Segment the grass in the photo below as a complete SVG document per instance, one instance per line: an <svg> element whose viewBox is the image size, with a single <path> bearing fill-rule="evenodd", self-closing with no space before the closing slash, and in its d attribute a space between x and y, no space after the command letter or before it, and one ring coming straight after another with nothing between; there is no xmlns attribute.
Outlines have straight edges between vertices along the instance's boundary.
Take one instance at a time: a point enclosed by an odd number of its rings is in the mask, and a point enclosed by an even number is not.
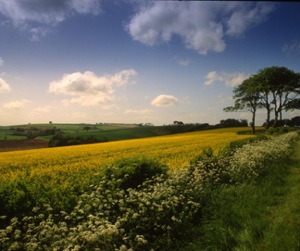
<svg viewBox="0 0 300 251"><path fill-rule="evenodd" d="M252 183L235 186L224 186L212 192L207 202L207 206L203 212L203 217L204 221L202 227L198 230L194 242L190 244L183 250L187 251L218 250L228 250L243 251L247 250L282 251L300 251L300 245L300 141L298 141L296 147L289 163L279 163L274 168L272 172L268 174L266 178L258 183Z"/></svg>
<svg viewBox="0 0 300 251"><path fill-rule="evenodd" d="M266 232L265 237L261 244L264 250L276 250L280 251L291 250L300 250L300 181L300 141L297 142L296 148L289 165L290 169L289 175L286 177L286 181L285 186L281 189L283 194L280 198L279 204L272 208L270 218L271 222L270 226Z"/></svg>
<svg viewBox="0 0 300 251"><path fill-rule="evenodd" d="M11 135L11 132L8 127L4 127L0 126L0 140L19 140L26 139L26 137L24 136L19 136Z"/></svg>
<svg viewBox="0 0 300 251"><path fill-rule="evenodd" d="M20 127L28 128L32 127L41 128L39 129L47 128L51 128L55 127L65 133L70 134L74 136L81 135L87 136L88 135L92 135L101 138L105 137L109 141L133 139L149 137L165 135L170 133L167 129L161 126L157 127L151 126L146 126L140 127L136 125L100 125L78 124L31 124L29 125L20 125ZM9 140L26 139L26 136L16 136L12 135L12 131L10 126L0 126L0 140ZM53 135L43 136L37 137L40 139L50 140ZM84 128L88 126L91 128L87 131ZM18 125L14 127L19 127Z"/></svg>
<svg viewBox="0 0 300 251"><path fill-rule="evenodd" d="M59 129L63 133L71 135L74 137L83 135L86 136L94 136L98 138L104 138L109 141L113 141L151 137L167 135L178 133L197 131L201 130L210 129L217 129L212 126L208 128L200 126L202 125L196 125L172 126L141 126L134 124L67 124L53 123L51 124L30 124L24 125L4 126L0 126L0 140L9 140L26 139L26 131L24 136L16 136L12 135L13 131L12 128L22 128L28 130L30 128L37 128L43 130L53 128ZM37 138L49 141L53 135L48 135L44 136L40 136ZM250 134L250 128L244 127L242 129L243 133ZM84 129L87 127L91 128L88 130ZM259 126L258 130L262 129Z"/></svg>

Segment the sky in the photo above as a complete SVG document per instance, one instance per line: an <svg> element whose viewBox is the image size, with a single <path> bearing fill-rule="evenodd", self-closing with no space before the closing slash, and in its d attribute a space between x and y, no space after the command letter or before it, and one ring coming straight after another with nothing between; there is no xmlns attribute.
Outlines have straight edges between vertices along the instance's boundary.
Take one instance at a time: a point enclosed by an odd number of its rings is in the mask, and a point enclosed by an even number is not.
<svg viewBox="0 0 300 251"><path fill-rule="evenodd" d="M285 2L171 1L110 0L0 0L0 125L12 125L34 123L124 123L151 123L155 125L171 124L175 121L216 124L221 120L229 118L252 120L250 112L224 112L223 108L234 104L232 97L234 87L253 74L266 67L283 66L300 73L300 3ZM266 116L264 110L258 110L257 123L262 124ZM299 111L284 113L284 118L299 116Z"/></svg>

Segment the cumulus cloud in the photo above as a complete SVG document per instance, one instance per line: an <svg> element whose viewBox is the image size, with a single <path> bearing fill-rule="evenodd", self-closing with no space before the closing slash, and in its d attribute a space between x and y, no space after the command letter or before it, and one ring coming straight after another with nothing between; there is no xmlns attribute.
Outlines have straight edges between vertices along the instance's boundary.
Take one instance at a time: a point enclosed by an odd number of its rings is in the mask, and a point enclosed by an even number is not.
<svg viewBox="0 0 300 251"><path fill-rule="evenodd" d="M242 3L236 2L182 1L151 1L142 4L137 14L132 17L126 28L133 39L150 46L153 46L163 42L169 42L173 36L179 36L183 41L186 48L195 50L200 54L207 54L208 51L222 52L226 47L225 36L237 36L241 35L251 28L266 20L267 16L275 9L275 4L271 3L256 3L252 2Z"/></svg>
<svg viewBox="0 0 300 251"><path fill-rule="evenodd" d="M115 87L118 87L126 85L130 83L130 79L138 73L132 69L128 69L119 72L113 75L98 76L94 73L90 71L87 71L83 73L77 72L69 74L65 74L62 79L55 81L51 82L49 86L49 92L56 94L62 94L73 97L64 101L65 104L74 104L76 103L85 106L91 106L99 104L105 105L109 103L114 99L113 94L115 90Z"/></svg>
<svg viewBox="0 0 300 251"><path fill-rule="evenodd" d="M230 13L228 20L226 22L226 33L229 35L235 35L239 36L249 29L265 21L270 13L276 8L276 4L272 3L265 3L259 2L261 3L235 3L234 2L232 6L228 6Z"/></svg>
<svg viewBox="0 0 300 251"><path fill-rule="evenodd" d="M232 87L236 86L240 84L246 79L250 76L243 73L234 73L222 72L218 73L217 71L212 71L208 73L206 77L206 81L203 84L209 86L214 84L216 82L221 81L219 82L224 82L226 86Z"/></svg>
<svg viewBox="0 0 300 251"><path fill-rule="evenodd" d="M23 100L19 100L10 102L4 104L3 107L8 109L19 110L24 108L26 104L30 103L32 102L26 99L21 99Z"/></svg>
<svg viewBox="0 0 300 251"><path fill-rule="evenodd" d="M139 109L141 110L135 109L128 109L123 113L128 114L148 114L152 112L150 109Z"/></svg>
<svg viewBox="0 0 300 251"><path fill-rule="evenodd" d="M216 72L218 71L212 71L208 73L206 77L206 81L205 81L204 85L208 85L207 86L211 85L215 82L218 81L222 81L222 76L221 76Z"/></svg>
<svg viewBox="0 0 300 251"><path fill-rule="evenodd" d="M176 97L169 95L159 95L154 99L152 100L151 105L158 107L170 107L174 106L178 104L178 99Z"/></svg>
<svg viewBox="0 0 300 251"><path fill-rule="evenodd" d="M0 78L0 93L2 93L9 92L11 89L8 83L2 78Z"/></svg>
<svg viewBox="0 0 300 251"><path fill-rule="evenodd" d="M24 1L14 0L0 0L0 13L13 23L14 26L20 28L29 32L32 36L32 40L35 40L39 38L39 36L45 35L49 29L47 26L54 26L60 23L70 16L78 14L98 14L100 10L100 0L61 0L57 1L49 0L28 0Z"/></svg>

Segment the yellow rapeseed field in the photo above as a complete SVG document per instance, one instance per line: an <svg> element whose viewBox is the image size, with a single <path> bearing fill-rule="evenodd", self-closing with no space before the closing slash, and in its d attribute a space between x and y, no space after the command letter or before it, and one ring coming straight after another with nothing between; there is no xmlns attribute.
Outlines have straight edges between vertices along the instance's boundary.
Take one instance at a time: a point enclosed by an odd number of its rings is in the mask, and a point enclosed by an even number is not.
<svg viewBox="0 0 300 251"><path fill-rule="evenodd" d="M189 164L189 161L202 152L203 149L209 146L216 151L223 147L230 142L236 140L251 137L251 135L238 135L237 132L246 128L233 128L229 129L220 129L156 137L94 144L85 145L22 151L6 152L0 153L0 180L12 180L24 177L44 176L51 177L65 176L74 173L86 172L92 170L98 170L113 163L119 159L137 155L143 155L157 159L166 164L171 168L179 168Z"/></svg>

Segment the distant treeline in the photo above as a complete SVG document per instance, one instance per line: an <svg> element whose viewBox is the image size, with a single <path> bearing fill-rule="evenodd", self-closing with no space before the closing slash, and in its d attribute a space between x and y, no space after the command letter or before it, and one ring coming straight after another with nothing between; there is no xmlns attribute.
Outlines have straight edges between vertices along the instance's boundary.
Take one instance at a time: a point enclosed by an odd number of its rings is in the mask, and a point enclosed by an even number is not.
<svg viewBox="0 0 300 251"><path fill-rule="evenodd" d="M200 123L184 124L184 123L180 121L176 121L171 125L165 125L164 127L170 134L175 133L191 132L200 130L213 129L219 128L234 127L245 127L249 126L247 120L238 120L229 118L225 120L221 120L219 124L213 125L208 124L210 123Z"/></svg>
<svg viewBox="0 0 300 251"><path fill-rule="evenodd" d="M29 126L31 127L25 126L17 126L15 127L10 127L11 132L12 131L11 135L18 136L24 136L28 138L26 139L32 139L36 138L40 136L44 136L55 135L60 129L55 128L57 127L35 127Z"/></svg>
<svg viewBox="0 0 300 251"><path fill-rule="evenodd" d="M105 137L101 137L93 135L78 135L74 136L69 134L57 133L59 134L54 135L50 141L49 140L48 146L51 147L65 146L74 145L86 144L95 143L106 142L109 140Z"/></svg>

